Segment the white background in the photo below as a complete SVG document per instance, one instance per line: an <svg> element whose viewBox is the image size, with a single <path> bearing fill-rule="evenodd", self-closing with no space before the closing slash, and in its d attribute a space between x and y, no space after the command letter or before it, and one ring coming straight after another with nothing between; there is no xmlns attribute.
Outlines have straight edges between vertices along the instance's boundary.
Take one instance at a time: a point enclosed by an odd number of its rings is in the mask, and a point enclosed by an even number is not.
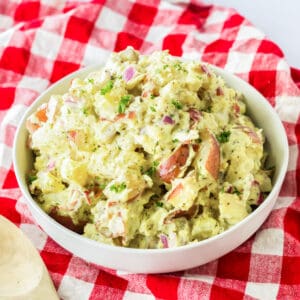
<svg viewBox="0 0 300 300"><path fill-rule="evenodd" d="M257 27L263 31L266 35L282 49L290 65L297 68L300 68L300 0L205 0L204 2L235 8L239 13L245 17Z"/></svg>

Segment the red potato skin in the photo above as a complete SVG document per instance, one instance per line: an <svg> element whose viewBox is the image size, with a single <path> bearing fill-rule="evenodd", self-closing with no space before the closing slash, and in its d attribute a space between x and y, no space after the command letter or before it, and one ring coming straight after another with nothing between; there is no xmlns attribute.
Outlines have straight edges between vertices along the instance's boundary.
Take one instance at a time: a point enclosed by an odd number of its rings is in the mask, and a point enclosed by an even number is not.
<svg viewBox="0 0 300 300"><path fill-rule="evenodd" d="M183 189L183 184L181 183L179 183L170 194L171 195L169 195L167 200L169 200L173 198L174 197L175 197L180 194Z"/></svg>
<svg viewBox="0 0 300 300"><path fill-rule="evenodd" d="M218 178L220 166L220 148L218 143L214 135L210 134L210 149L205 165L206 170L208 171L215 180L219 179Z"/></svg>
<svg viewBox="0 0 300 300"><path fill-rule="evenodd" d="M239 129L240 129L248 135L254 144L255 143L259 144L261 143L261 139L260 138L256 132L254 130L247 126L240 125L240 126L235 127Z"/></svg>
<svg viewBox="0 0 300 300"><path fill-rule="evenodd" d="M197 212L199 208L197 205L193 205L191 208L186 211L184 210L176 210L172 212L168 215L166 217L164 220L164 224L168 224L169 223L175 218L184 217L188 219L192 218Z"/></svg>
<svg viewBox="0 0 300 300"><path fill-rule="evenodd" d="M184 166L188 158L189 154L189 146L185 144L183 144L166 160L159 166L159 171L158 169L159 176L164 182L169 183L174 179L177 177L180 172L180 168Z"/></svg>

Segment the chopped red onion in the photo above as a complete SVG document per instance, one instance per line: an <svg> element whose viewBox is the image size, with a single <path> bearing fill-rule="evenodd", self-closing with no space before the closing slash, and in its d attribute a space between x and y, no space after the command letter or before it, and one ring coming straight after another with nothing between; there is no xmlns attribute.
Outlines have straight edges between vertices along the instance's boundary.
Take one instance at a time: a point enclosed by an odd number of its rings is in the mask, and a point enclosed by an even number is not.
<svg viewBox="0 0 300 300"><path fill-rule="evenodd" d="M257 202L258 206L259 205L264 201L264 197L262 192L260 192Z"/></svg>
<svg viewBox="0 0 300 300"><path fill-rule="evenodd" d="M160 235L160 239L162 243L164 248L168 248L168 239L166 235L162 234Z"/></svg>
<svg viewBox="0 0 300 300"><path fill-rule="evenodd" d="M47 165L47 170L50 171L54 169L55 165L55 161L51 160Z"/></svg>
<svg viewBox="0 0 300 300"><path fill-rule="evenodd" d="M132 66L130 66L126 68L123 75L123 79L127 82L131 80L134 76L135 72L135 68Z"/></svg>
<svg viewBox="0 0 300 300"><path fill-rule="evenodd" d="M175 123L173 119L169 116L164 116L163 121L165 124L171 124L171 125Z"/></svg>
<svg viewBox="0 0 300 300"><path fill-rule="evenodd" d="M201 67L202 71L208 75L209 76L212 74L210 72L206 65L201 65Z"/></svg>
<svg viewBox="0 0 300 300"><path fill-rule="evenodd" d="M201 112L193 108L190 108L188 112L189 112L190 117L192 120L197 122L198 121L199 121L202 115Z"/></svg>
<svg viewBox="0 0 300 300"><path fill-rule="evenodd" d="M226 191L228 193L232 193L233 191L233 187L231 186L229 186Z"/></svg>

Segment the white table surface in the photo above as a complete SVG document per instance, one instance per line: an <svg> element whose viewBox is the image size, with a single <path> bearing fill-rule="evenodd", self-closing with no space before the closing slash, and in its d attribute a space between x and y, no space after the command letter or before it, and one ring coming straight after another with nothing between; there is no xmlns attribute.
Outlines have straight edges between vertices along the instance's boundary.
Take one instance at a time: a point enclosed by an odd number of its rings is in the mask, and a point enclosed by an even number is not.
<svg viewBox="0 0 300 300"><path fill-rule="evenodd" d="M283 51L289 64L293 67L300 69L300 0L205 0L206 3L217 4L228 7L234 7L240 14L244 16L258 28L262 30L266 35L280 47Z"/></svg>

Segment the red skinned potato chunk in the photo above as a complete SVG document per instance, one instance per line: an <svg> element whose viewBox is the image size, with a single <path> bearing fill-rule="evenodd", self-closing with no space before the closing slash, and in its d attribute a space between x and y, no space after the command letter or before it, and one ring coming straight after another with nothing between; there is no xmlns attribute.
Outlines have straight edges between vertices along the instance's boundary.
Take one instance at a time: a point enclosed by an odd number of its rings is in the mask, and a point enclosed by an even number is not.
<svg viewBox="0 0 300 300"><path fill-rule="evenodd" d="M172 188L166 196L166 200L174 206L174 208L187 211L188 210L194 205L198 195L199 187L196 176L196 173L193 169L186 177L177 179L172 182Z"/></svg>
<svg viewBox="0 0 300 300"><path fill-rule="evenodd" d="M247 126L239 125L241 126L237 126L234 128L239 129L241 129L243 132L247 134L252 141L254 143L258 144L262 143L262 142L258 134L251 128Z"/></svg>
<svg viewBox="0 0 300 300"><path fill-rule="evenodd" d="M219 145L214 135L210 134L209 142L210 144L210 148L205 165L205 166L207 170L212 176L215 179L219 178L218 177L220 166L220 150Z"/></svg>
<svg viewBox="0 0 300 300"><path fill-rule="evenodd" d="M212 133L209 133L205 139L201 142L200 149L198 153L198 155L196 159L198 163L213 179L217 180L219 175L220 163L220 149L219 144L215 137Z"/></svg>
<svg viewBox="0 0 300 300"><path fill-rule="evenodd" d="M180 172L182 167L184 167L187 161L190 152L189 145L183 144L178 149L174 151L172 155L162 163L160 164L159 169L159 175L162 180L167 183L169 183L178 176Z"/></svg>

